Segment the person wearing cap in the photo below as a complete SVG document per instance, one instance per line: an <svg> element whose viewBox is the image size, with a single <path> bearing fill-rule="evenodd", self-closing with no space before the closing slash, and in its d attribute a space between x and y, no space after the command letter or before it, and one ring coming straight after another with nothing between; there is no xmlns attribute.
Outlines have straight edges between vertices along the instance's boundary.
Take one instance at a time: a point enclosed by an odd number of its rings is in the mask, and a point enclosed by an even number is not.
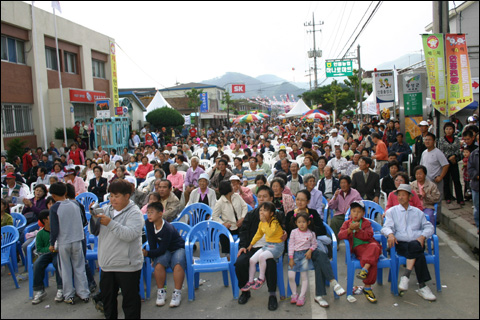
<svg viewBox="0 0 480 320"><path fill-rule="evenodd" d="M380 175L381 168L387 163L388 157L388 150L386 145L381 139L379 134L373 132L372 137L373 143L376 145L375 149L376 151L375 155L371 158L376 160L375 172Z"/></svg>
<svg viewBox="0 0 480 320"><path fill-rule="evenodd" d="M403 140L404 136L403 133L399 132L396 136L397 140L389 149L390 152L395 152L397 156L398 161L401 163L408 160L408 156L411 152L410 146L406 143Z"/></svg>
<svg viewBox="0 0 480 320"><path fill-rule="evenodd" d="M188 201L185 206L188 206L195 203L202 203L208 206L213 209L217 201L215 190L208 187L209 182L209 178L208 174L202 173L198 179L198 188L194 189L191 193ZM183 204L186 200L182 197Z"/></svg>
<svg viewBox="0 0 480 320"><path fill-rule="evenodd" d="M65 174L64 179L66 184L67 183L72 184L75 188L75 194L78 195L87 191L84 180L77 176L76 177L76 172L74 169L70 169L65 172Z"/></svg>
<svg viewBox="0 0 480 320"><path fill-rule="evenodd" d="M334 147L336 142L338 142L340 145L341 146L346 142L342 135L338 135L338 130L334 128L330 132L330 137L328 141L329 144L333 147Z"/></svg>
<svg viewBox="0 0 480 320"><path fill-rule="evenodd" d="M368 301L375 304L377 300L371 288L371 286L375 283L377 276L377 265L379 257L382 253L382 249L379 243L374 238L374 232L369 220L364 218L365 208L363 201L353 201L350 206L350 219L344 222L338 234L338 240L348 240L350 245L349 251L354 253L357 259L360 260L361 271L357 274L357 278L363 280L365 286L364 287L363 292Z"/></svg>
<svg viewBox="0 0 480 320"><path fill-rule="evenodd" d="M255 207L255 202L253 198L253 194L250 188L242 186L242 184L241 179L236 175L232 175L234 176L231 176L229 180L230 180L234 193L236 193L240 195L245 202L253 208Z"/></svg>
<svg viewBox="0 0 480 320"><path fill-rule="evenodd" d="M16 181L16 175L12 172L11 171L13 171L13 165L11 170L7 167L8 168L10 172L8 172L5 178L5 188L2 188L2 199L6 199L10 202L9 206L13 206L17 205L11 201L12 197L16 197L22 199L26 197L27 193L23 187L22 189L22 184L17 182Z"/></svg>
<svg viewBox="0 0 480 320"><path fill-rule="evenodd" d="M426 149L425 142L424 144L424 139L425 137L428 132L428 122L426 121L421 121L418 126L419 126L421 133L421 134L416 137L415 140L414 144L412 148L413 159L411 165L411 170L415 167L420 164L420 162L422 154ZM413 171L412 172L408 173L412 176L414 175Z"/></svg>
<svg viewBox="0 0 480 320"><path fill-rule="evenodd" d="M428 222L424 213L419 209L409 205L409 201L412 196L412 190L410 185L406 184L401 184L395 192L398 198L399 204L386 211L386 218L381 233L388 238L388 248L395 246L398 255L405 256L407 260L404 274L400 279L398 287L400 291L404 291L408 290L410 275L414 267L419 287L418 294L426 300L431 301L437 300L435 296L430 289L425 283L431 279L424 253L425 247L425 240L431 237L434 232L434 228L432 224Z"/></svg>

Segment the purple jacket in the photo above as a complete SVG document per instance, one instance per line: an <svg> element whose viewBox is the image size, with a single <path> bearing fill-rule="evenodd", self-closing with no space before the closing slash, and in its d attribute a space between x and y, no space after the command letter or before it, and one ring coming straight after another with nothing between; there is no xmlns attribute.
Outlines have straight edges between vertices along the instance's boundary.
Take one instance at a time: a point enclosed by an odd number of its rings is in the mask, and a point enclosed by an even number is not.
<svg viewBox="0 0 480 320"><path fill-rule="evenodd" d="M198 187L198 182L199 176L205 171L200 167L198 165L195 171L193 171L192 167L189 168L186 173L185 178L185 186L193 185L196 187Z"/></svg>
<svg viewBox="0 0 480 320"><path fill-rule="evenodd" d="M344 198L344 193L342 190L340 193L337 197L338 198L333 197L328 203L328 207L334 209L335 211L334 216L345 214L350 207L350 204L354 201L361 201L363 200L361 196L358 191L352 188L350 188L350 190L348 194Z"/></svg>
<svg viewBox="0 0 480 320"><path fill-rule="evenodd" d="M22 214L25 215L30 212L33 212L35 217L38 219L39 212L45 209L47 209L46 204L46 198L44 197L36 202L35 204L32 198L32 207L26 207L25 205L22 211Z"/></svg>

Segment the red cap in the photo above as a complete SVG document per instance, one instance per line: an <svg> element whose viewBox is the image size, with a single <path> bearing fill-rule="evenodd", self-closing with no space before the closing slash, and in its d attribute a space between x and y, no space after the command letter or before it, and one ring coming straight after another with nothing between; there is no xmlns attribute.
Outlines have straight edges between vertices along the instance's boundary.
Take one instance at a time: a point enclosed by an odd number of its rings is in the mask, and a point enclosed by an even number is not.
<svg viewBox="0 0 480 320"><path fill-rule="evenodd" d="M168 143L170 144L167 144L167 147L172 147L172 144Z"/></svg>
<svg viewBox="0 0 480 320"><path fill-rule="evenodd" d="M7 180L9 178L17 179L16 178L15 174L10 172L10 174L9 172L6 176Z"/></svg>

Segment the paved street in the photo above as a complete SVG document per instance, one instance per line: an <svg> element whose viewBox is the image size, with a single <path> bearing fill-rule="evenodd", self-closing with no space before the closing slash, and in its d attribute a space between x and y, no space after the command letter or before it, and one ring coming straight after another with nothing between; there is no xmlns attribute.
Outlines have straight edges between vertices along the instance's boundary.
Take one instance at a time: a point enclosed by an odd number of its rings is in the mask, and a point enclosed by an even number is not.
<svg viewBox="0 0 480 320"><path fill-rule="evenodd" d="M358 300L354 303L349 303L344 296L335 301L330 291L327 299L330 304L329 309L323 309L313 302L313 286L310 287L306 305L302 308L291 305L288 300L280 302L277 312L268 311L267 306L268 296L266 286L258 292L254 292L247 305L239 305L232 297L231 287L226 288L222 284L220 273L210 274L202 274L201 278L207 280L196 293L196 301L188 302L186 289L184 287L182 304L179 308L171 309L166 306L161 308L155 307L155 288L152 288L152 298L142 304L142 318L309 318L363 318L367 315L371 318L479 318L478 298L479 294L479 264L463 241L457 239L455 235L446 232L439 228L441 262L442 292L438 293L434 290L435 280L428 283L437 298L437 302L426 302L415 293L415 275L411 276L410 289L403 297L395 297L390 294L390 286L384 273L384 286L373 286L379 302L375 305L370 304L362 295L355 296ZM62 303L58 304L53 301L55 293L55 279L51 278L47 298L41 304L33 306L28 298L28 281L20 281L21 289L16 289L10 276L4 270L2 274L1 289L1 318L103 318L102 314L96 311L92 303L87 304L79 303L73 306ZM346 287L346 267L344 261L345 248L342 244L339 254L339 282ZM313 272L310 272L310 284L314 285ZM169 284L174 283L170 273L167 278ZM430 265L431 274L434 279L434 268ZM167 294L170 299L171 289ZM355 284L361 284L356 279ZM119 316L123 317L121 310Z"/></svg>

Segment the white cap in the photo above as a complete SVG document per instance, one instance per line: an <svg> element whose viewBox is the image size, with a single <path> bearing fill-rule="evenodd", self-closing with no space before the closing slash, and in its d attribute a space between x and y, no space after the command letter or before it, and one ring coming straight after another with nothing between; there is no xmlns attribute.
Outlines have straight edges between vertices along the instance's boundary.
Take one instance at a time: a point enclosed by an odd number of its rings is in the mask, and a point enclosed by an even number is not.
<svg viewBox="0 0 480 320"><path fill-rule="evenodd" d="M236 181L241 181L241 179L236 175L232 175L234 176L231 176L229 180L231 181L238 180Z"/></svg>
<svg viewBox="0 0 480 320"><path fill-rule="evenodd" d="M334 146L341 146L340 142L336 142L335 141Z"/></svg>
<svg viewBox="0 0 480 320"><path fill-rule="evenodd" d="M379 120L381 121L378 123L383 124L385 123L385 120L381 119L383 120Z"/></svg>
<svg viewBox="0 0 480 320"><path fill-rule="evenodd" d="M209 181L209 177L207 173L203 173L199 176L198 180L203 179L207 179L205 180Z"/></svg>
<svg viewBox="0 0 480 320"><path fill-rule="evenodd" d="M399 191L405 191L411 194L413 194L412 191L412 189L410 185L408 184L400 184L396 191L395 192L396 195L398 192Z"/></svg>
<svg viewBox="0 0 480 320"><path fill-rule="evenodd" d="M330 133L338 133L338 130L334 128L334 129L331 130Z"/></svg>
<svg viewBox="0 0 480 320"><path fill-rule="evenodd" d="M131 176L125 176L125 177L124 179L132 184L135 184L135 178Z"/></svg>
<svg viewBox="0 0 480 320"><path fill-rule="evenodd" d="M420 122L419 125L420 126L429 126L428 122L424 120Z"/></svg>

